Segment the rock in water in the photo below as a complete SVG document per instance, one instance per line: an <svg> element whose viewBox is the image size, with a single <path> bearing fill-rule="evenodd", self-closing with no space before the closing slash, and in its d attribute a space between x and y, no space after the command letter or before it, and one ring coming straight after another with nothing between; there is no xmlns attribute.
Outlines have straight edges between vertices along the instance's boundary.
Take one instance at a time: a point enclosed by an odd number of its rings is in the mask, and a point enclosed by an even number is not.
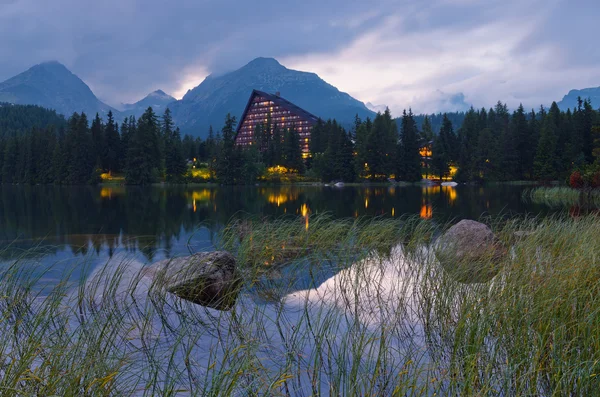
<svg viewBox="0 0 600 397"><path fill-rule="evenodd" d="M239 290L239 280L236 274L236 260L230 253L219 251L215 252L204 252L184 257L180 257L161 261L151 266L148 271L154 278L157 284L164 287L167 291L194 303L220 310L229 310L235 303Z"/></svg>
<svg viewBox="0 0 600 397"><path fill-rule="evenodd" d="M489 281L498 273L499 269L498 263L503 252L502 248L497 243L494 235L490 228L484 224L471 220L464 220L451 227L440 239L436 247L436 256L444 269L450 273L457 281L468 283L480 283Z"/></svg>

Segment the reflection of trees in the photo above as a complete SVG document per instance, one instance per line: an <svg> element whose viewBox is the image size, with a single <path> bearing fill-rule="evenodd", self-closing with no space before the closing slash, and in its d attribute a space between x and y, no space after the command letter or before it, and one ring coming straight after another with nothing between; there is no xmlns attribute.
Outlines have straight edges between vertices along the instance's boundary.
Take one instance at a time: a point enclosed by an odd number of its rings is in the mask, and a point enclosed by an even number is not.
<svg viewBox="0 0 600 397"><path fill-rule="evenodd" d="M454 218L466 218L477 219L486 214L494 215L531 210L539 213L541 207L521 202L521 188L508 186L488 187L484 188L461 186L456 188L435 186L337 188L317 186L241 187L196 188L186 187L110 187L1 186L0 193L0 257L8 257L29 247L44 245L46 254L66 248L80 255L89 250L112 253L118 248L131 251L141 250L149 259L153 258L157 249L164 249L168 256L176 241L185 241L200 225L207 226L211 237L234 217L263 216L301 216L303 208L310 209L311 214L329 213L334 217L420 215L425 205L426 214L441 222ZM13 251L1 250L12 243Z"/></svg>

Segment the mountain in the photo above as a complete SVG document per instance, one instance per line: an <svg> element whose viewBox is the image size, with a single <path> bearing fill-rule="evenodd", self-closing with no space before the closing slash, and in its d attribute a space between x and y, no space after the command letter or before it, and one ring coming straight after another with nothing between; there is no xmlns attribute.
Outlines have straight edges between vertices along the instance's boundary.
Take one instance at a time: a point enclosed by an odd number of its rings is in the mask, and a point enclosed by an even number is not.
<svg viewBox="0 0 600 397"><path fill-rule="evenodd" d="M16 104L38 105L53 110L68 117L74 112L84 112L92 118L97 112L104 116L109 110L116 111L96 98L91 90L81 79L71 72L63 65L55 61L37 64L24 72L5 81L0 84L0 102Z"/></svg>
<svg viewBox="0 0 600 397"><path fill-rule="evenodd" d="M184 132L199 136L205 137L211 124L215 129L220 129L227 113L231 113L239 120L253 89L274 93L279 91L281 96L302 108L324 119L333 118L346 125L351 125L357 113L361 118L374 117L375 113L368 109L365 104L340 91L323 80L316 74L288 69L272 58L257 58L238 70L221 75L210 75L198 86L188 91L184 97L170 106L177 124Z"/></svg>
<svg viewBox="0 0 600 397"><path fill-rule="evenodd" d="M380 105L372 104L371 102L367 102L366 105L366 107L370 110L374 112L379 112L383 113L389 107L386 105Z"/></svg>
<svg viewBox="0 0 600 397"><path fill-rule="evenodd" d="M133 104L123 104L120 110L127 116L133 115L138 119L148 107L152 107L156 114L162 114L169 104L177 100L160 89L149 94L141 100Z"/></svg>
<svg viewBox="0 0 600 397"><path fill-rule="evenodd" d="M591 99L592 108L596 109L600 107L600 87L595 88L587 88L578 90L576 89L572 90L566 95L565 95L561 101L557 103L560 109L565 111L568 109L572 109L578 107L578 97L581 97L582 100Z"/></svg>

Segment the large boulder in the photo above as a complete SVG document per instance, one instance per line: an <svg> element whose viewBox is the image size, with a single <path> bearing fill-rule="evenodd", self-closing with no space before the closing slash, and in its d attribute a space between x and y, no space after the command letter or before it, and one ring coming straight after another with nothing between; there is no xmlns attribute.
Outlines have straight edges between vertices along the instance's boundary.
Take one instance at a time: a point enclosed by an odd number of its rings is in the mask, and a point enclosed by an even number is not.
<svg viewBox="0 0 600 397"><path fill-rule="evenodd" d="M505 251L496 240L494 235L490 228L484 224L471 220L462 220L447 231L438 241L436 248L436 256L444 269L458 281L466 283L482 283L491 280L499 271L499 262Z"/></svg>
<svg viewBox="0 0 600 397"><path fill-rule="evenodd" d="M240 281L237 275L235 258L228 252L217 251L199 253L189 256L175 258L157 262L147 269L147 274L153 277L156 284L183 299L205 306L221 310L229 310L235 303L238 294Z"/></svg>

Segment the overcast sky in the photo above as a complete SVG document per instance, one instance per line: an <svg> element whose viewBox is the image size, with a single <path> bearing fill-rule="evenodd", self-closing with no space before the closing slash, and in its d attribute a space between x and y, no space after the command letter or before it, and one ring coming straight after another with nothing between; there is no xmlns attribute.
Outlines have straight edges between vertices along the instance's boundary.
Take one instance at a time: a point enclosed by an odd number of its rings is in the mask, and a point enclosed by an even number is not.
<svg viewBox="0 0 600 397"><path fill-rule="evenodd" d="M158 88L178 97L198 84L210 73L236 69L258 56L275 57L288 68L316 72L325 80L362 101L388 105L395 115L411 106L416 113L452 110L465 104L490 107L500 99L513 107L521 102L529 108L561 99L571 88L600 87L600 2L596 0L464 0L394 1L311 0L297 1L269 0L240 1L235 0L139 0L0 0L0 82L42 61L58 60L83 79L100 98L112 104L135 101Z"/></svg>

